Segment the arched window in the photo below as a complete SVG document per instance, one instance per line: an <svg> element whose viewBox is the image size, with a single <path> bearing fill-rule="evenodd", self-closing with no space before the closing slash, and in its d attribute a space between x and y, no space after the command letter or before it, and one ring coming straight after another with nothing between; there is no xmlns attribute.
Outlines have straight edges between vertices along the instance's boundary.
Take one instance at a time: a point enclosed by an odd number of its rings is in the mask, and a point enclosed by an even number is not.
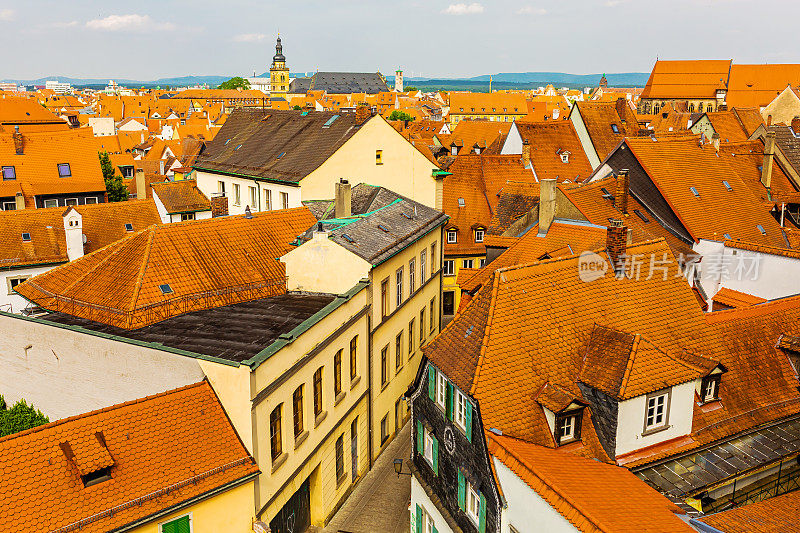
<svg viewBox="0 0 800 533"><path fill-rule="evenodd" d="M658 103L656 103L655 105L654 103L653 114L658 114L660 109Z"/></svg>
<svg viewBox="0 0 800 533"><path fill-rule="evenodd" d="M703 112L703 108L704 106L702 102L698 104L698 112L701 113Z"/></svg>
<svg viewBox="0 0 800 533"><path fill-rule="evenodd" d="M693 103L691 104L689 104L689 112L692 113L695 111L695 107Z"/></svg>

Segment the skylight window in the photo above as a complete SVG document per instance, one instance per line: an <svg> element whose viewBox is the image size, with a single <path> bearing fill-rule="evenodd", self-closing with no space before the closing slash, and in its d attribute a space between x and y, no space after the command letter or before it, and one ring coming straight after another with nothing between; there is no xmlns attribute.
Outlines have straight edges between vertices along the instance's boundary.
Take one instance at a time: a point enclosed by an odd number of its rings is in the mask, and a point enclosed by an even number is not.
<svg viewBox="0 0 800 533"><path fill-rule="evenodd" d="M168 284L162 284L158 286L161 291L163 295L171 294L174 292L170 285Z"/></svg>
<svg viewBox="0 0 800 533"><path fill-rule="evenodd" d="M724 238L729 240L731 239L731 235L729 233L725 233L724 236Z"/></svg>
<svg viewBox="0 0 800 533"><path fill-rule="evenodd" d="M602 198L607 199L613 199L613 195L604 187L602 187L601 190L602 194Z"/></svg>
<svg viewBox="0 0 800 533"><path fill-rule="evenodd" d="M699 193L695 187L693 186L689 188L694 196L699 198Z"/></svg>
<svg viewBox="0 0 800 533"><path fill-rule="evenodd" d="M348 234L345 233L341 235L346 241L350 243L354 243L355 242L353 238L348 235Z"/></svg>
<svg viewBox="0 0 800 533"><path fill-rule="evenodd" d="M410 220L412 219L411 215L410 215L407 213L403 212L402 215L406 218Z"/></svg>
<svg viewBox="0 0 800 533"><path fill-rule="evenodd" d="M126 232L133 232L134 230L133 226L131 223L127 223L124 225Z"/></svg>
<svg viewBox="0 0 800 533"><path fill-rule="evenodd" d="M281 159L285 154L285 152L281 152L277 157L277 159Z"/></svg>
<svg viewBox="0 0 800 533"><path fill-rule="evenodd" d="M763 226L759 224L758 226L757 224L757 228L761 233L762 235L766 235L766 231Z"/></svg>
<svg viewBox="0 0 800 533"><path fill-rule="evenodd" d="M731 186L728 181L724 180L723 179L723 184L728 191L732 191L733 190Z"/></svg>
<svg viewBox="0 0 800 533"><path fill-rule="evenodd" d="M643 213L639 210L638 209L634 209L634 212L643 222L647 223L649 222L649 218Z"/></svg>
<svg viewBox="0 0 800 533"><path fill-rule="evenodd" d="M30 242L31 240L31 234L27 232L23 232L25 233L22 233L22 241L25 242Z"/></svg>
<svg viewBox="0 0 800 533"><path fill-rule="evenodd" d="M234 150L239 150L242 146L240 143L239 146L238 144Z"/></svg>
<svg viewBox="0 0 800 533"><path fill-rule="evenodd" d="M15 166L2 166L2 179L5 181L14 180L16 179Z"/></svg>
<svg viewBox="0 0 800 533"><path fill-rule="evenodd" d="M339 117L339 115L334 115L329 119L328 119L322 127L325 128L329 128Z"/></svg>
<svg viewBox="0 0 800 533"><path fill-rule="evenodd" d="M230 143L231 139L227 139L224 144L226 146Z"/></svg>
<svg viewBox="0 0 800 533"><path fill-rule="evenodd" d="M613 133L618 134L620 131L617 125L615 124L611 124L611 128L613 132Z"/></svg>
<svg viewBox="0 0 800 533"><path fill-rule="evenodd" d="M383 224L379 224L378 227L378 228L387 233L389 232L389 229L385 226Z"/></svg>
<svg viewBox="0 0 800 533"><path fill-rule="evenodd" d="M459 207L463 207L465 206L465 202L464 198L458 198L458 205Z"/></svg>
<svg viewBox="0 0 800 533"><path fill-rule="evenodd" d="M71 175L71 171L70 164L68 163L62 163L57 165L59 177L70 177Z"/></svg>

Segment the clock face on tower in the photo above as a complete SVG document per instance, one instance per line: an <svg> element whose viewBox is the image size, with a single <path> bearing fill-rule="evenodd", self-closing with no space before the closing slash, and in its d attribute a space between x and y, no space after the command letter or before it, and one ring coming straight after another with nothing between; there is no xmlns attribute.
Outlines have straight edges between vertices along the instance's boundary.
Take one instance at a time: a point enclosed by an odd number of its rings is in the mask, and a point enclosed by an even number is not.
<svg viewBox="0 0 800 533"><path fill-rule="evenodd" d="M455 445L455 440L453 431L451 427L447 426L444 431L444 441L445 447L448 453L452 455L454 451Z"/></svg>

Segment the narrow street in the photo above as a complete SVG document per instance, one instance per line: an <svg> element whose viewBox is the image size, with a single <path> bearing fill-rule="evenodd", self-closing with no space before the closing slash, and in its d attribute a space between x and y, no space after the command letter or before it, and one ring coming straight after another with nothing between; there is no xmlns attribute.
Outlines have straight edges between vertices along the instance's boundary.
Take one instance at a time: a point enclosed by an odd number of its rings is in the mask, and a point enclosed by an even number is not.
<svg viewBox="0 0 800 533"><path fill-rule="evenodd" d="M319 531L323 533L399 533L409 531L410 521L407 505L410 497L410 476L406 475L397 476L394 470L393 459L403 458L403 471L408 472L408 459L411 447L410 438L410 423L406 423L394 440L384 451L378 459L370 472L359 483L348 499L329 523L327 527Z"/></svg>

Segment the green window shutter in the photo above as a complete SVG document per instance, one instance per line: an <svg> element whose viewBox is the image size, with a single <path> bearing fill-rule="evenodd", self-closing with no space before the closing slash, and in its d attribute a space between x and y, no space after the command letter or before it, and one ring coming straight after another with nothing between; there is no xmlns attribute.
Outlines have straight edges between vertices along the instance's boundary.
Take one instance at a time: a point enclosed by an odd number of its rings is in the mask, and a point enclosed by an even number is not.
<svg viewBox="0 0 800 533"><path fill-rule="evenodd" d="M480 498L479 521L479 529L480 533L485 533L486 527L486 501L484 495L480 492Z"/></svg>
<svg viewBox="0 0 800 533"><path fill-rule="evenodd" d="M438 439L432 436L432 458L433 468L435 475L438 475Z"/></svg>
<svg viewBox="0 0 800 533"><path fill-rule="evenodd" d="M423 520L422 507L418 504L417 503L416 510L416 533L422 533L423 531Z"/></svg>
<svg viewBox="0 0 800 533"><path fill-rule="evenodd" d="M465 479L463 473L459 468L458 473L458 503L460 510L464 511L466 507L465 500L465 489L466 491L465 483Z"/></svg>
<svg viewBox="0 0 800 533"><path fill-rule="evenodd" d="M417 434L417 452L422 455L424 452L424 442L423 427L420 419L416 420Z"/></svg>
<svg viewBox="0 0 800 533"><path fill-rule="evenodd" d="M465 423L466 427L465 430L468 441L472 442L472 418L473 410L471 404L467 398L466 403L466 419Z"/></svg>
<svg viewBox="0 0 800 533"><path fill-rule="evenodd" d="M448 380L447 387L446 408L447 418L452 421L453 418L453 407L454 389L452 384Z"/></svg>
<svg viewBox="0 0 800 533"><path fill-rule="evenodd" d="M429 364L428 371L428 393L430 399L435 401L435 370L433 366Z"/></svg>
<svg viewBox="0 0 800 533"><path fill-rule="evenodd" d="M184 516L177 519L161 525L161 533L190 533L190 523L189 516Z"/></svg>
<svg viewBox="0 0 800 533"><path fill-rule="evenodd" d="M432 532L434 533L438 533L438 531L435 526L432 526Z"/></svg>

